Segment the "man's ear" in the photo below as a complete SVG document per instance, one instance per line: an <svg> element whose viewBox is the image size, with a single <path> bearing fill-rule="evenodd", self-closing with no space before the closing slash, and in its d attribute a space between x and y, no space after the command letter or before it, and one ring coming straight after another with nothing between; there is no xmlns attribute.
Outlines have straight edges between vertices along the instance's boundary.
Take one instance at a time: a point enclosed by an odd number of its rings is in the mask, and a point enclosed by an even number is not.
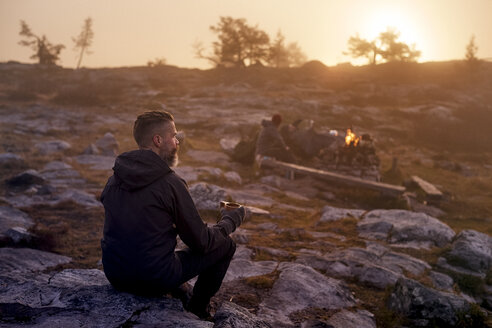
<svg viewBox="0 0 492 328"><path fill-rule="evenodd" d="M162 141L160 136L156 134L156 135L153 136L152 140L153 144L157 147L161 144Z"/></svg>

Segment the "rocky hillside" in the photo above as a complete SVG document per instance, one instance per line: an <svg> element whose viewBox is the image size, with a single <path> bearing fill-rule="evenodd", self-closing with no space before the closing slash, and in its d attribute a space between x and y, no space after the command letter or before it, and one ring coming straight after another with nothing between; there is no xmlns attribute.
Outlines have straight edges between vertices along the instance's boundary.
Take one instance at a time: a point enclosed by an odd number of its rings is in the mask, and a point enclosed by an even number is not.
<svg viewBox="0 0 492 328"><path fill-rule="evenodd" d="M484 63L479 72L466 72L459 62L369 67L326 67L313 61L300 69L277 70L262 68L200 71L171 67L103 69L77 71L14 63L0 64L0 238L0 324L6 327L343 327L482 327L489 324L492 307L492 188L490 130L488 126L492 112L492 66ZM203 321L183 310L180 301L169 296L151 299L118 292L111 288L102 271L99 245L104 213L98 198L118 153L135 148L130 131L134 118L144 108L166 109L174 113L182 144L177 171L186 181L205 222L214 223L219 200L229 199L246 204L252 215L233 235L238 247L220 292L213 299L214 322ZM353 128L358 134L369 133L375 138L383 182L407 186L405 197L394 198L360 188L348 187L301 175L288 180L283 171L258 169L231 160L230 146L257 133L260 120L279 112L287 123L300 118L314 120L317 130ZM406 182L415 174L436 185L444 193L440 202L432 202ZM397 156L399 166L389 169Z"/></svg>

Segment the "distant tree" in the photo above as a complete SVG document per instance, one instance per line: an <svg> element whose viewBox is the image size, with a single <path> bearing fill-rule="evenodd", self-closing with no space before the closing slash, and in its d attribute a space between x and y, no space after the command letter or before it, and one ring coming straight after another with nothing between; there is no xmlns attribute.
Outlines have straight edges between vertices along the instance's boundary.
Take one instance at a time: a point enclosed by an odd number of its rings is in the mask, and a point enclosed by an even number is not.
<svg viewBox="0 0 492 328"><path fill-rule="evenodd" d="M475 37L476 36L472 35L469 42L466 46L465 60L469 68L472 70L476 69L479 63L479 60L477 56L478 47L475 42Z"/></svg>
<svg viewBox="0 0 492 328"><path fill-rule="evenodd" d="M287 46L285 43L285 38L281 31L278 31L276 37L270 45L269 51L267 59L269 65L277 68L281 67L300 66L306 62L307 58L299 46L296 42L289 43Z"/></svg>
<svg viewBox="0 0 492 328"><path fill-rule="evenodd" d="M205 53L206 49L202 42L197 40L192 44L193 52L195 56L195 58L204 59L210 61L213 65L217 66L221 64L220 62L220 58L214 54L207 54Z"/></svg>
<svg viewBox="0 0 492 328"><path fill-rule="evenodd" d="M245 46L246 58L249 62L250 65L261 63L266 60L267 56L268 56L269 44L270 39L266 32L262 31L256 26L254 27L250 27L245 30Z"/></svg>
<svg viewBox="0 0 492 328"><path fill-rule="evenodd" d="M375 41L370 42L364 39L360 38L358 34L349 38L348 42L349 48L348 52L344 52L344 54L352 56L354 58L365 57L368 59L369 63L373 65L376 64L376 58L380 50L376 47Z"/></svg>
<svg viewBox="0 0 492 328"><path fill-rule="evenodd" d="M147 66L150 67L156 67L165 66L167 61L165 61L167 60L163 57L159 58L156 58L154 61L150 60L147 62Z"/></svg>
<svg viewBox="0 0 492 328"><path fill-rule="evenodd" d="M411 62L415 61L420 57L421 52L415 49L415 45L410 46L398 40L400 33L394 29L389 28L384 32L382 32L376 40L370 41L360 38L358 34L349 38L348 42L349 48L348 52L344 52L344 54L352 56L353 58L364 57L368 59L370 64L376 64L379 56L383 61L390 62L394 61Z"/></svg>
<svg viewBox="0 0 492 328"><path fill-rule="evenodd" d="M40 37L32 32L29 26L24 22L26 21L21 20L21 30L19 34L26 39L19 42L20 45L30 47L35 53L29 58L34 59L38 59L39 64L55 65L59 59L60 51L66 47L62 44L52 45L47 39L45 35Z"/></svg>
<svg viewBox="0 0 492 328"><path fill-rule="evenodd" d="M396 29L392 28L388 28L385 32L380 33L379 38L381 45L378 51L382 58L388 62L399 61L408 62L412 62L416 61L421 54L421 52L415 49L415 45L410 46L402 42L397 42L400 34Z"/></svg>
<svg viewBox="0 0 492 328"><path fill-rule="evenodd" d="M306 61L306 57L296 42L285 46L285 38L279 31L275 40L271 43L268 34L256 26L249 26L244 18L237 19L230 17L220 17L219 22L215 26L210 26L210 30L216 34L218 39L212 43L213 53L206 53L206 50L202 42L196 41L193 45L193 50L196 58L205 59L217 66L224 65L222 66L244 67L250 65L269 63L268 64L275 67L288 67L294 65L300 65Z"/></svg>
<svg viewBox="0 0 492 328"><path fill-rule="evenodd" d="M288 53L287 49L285 45L285 38L281 32L282 31L278 31L276 37L273 41L270 46L268 57L268 61L269 65L277 68L282 67L289 67L289 60Z"/></svg>
<svg viewBox="0 0 492 328"><path fill-rule="evenodd" d="M246 45L249 28L244 19L235 19L231 17L220 17L220 20L218 24L214 26L210 26L211 31L217 34L218 41L213 42L213 51L215 56L219 59L219 63L228 66L234 66L241 67L245 66L245 60L247 57L247 45Z"/></svg>
<svg viewBox="0 0 492 328"><path fill-rule="evenodd" d="M306 54L305 54L297 43L298 42L292 42L288 44L287 48L289 59L289 65L292 66L298 67L306 63L307 62L307 58Z"/></svg>
<svg viewBox="0 0 492 328"><path fill-rule="evenodd" d="M92 24L93 22L91 17L85 18L84 24L80 33L77 38L73 37L72 39L75 44L73 49L76 51L80 51L78 56L77 69L80 67L84 53L90 54L93 53L88 50L92 43L94 35L92 28Z"/></svg>

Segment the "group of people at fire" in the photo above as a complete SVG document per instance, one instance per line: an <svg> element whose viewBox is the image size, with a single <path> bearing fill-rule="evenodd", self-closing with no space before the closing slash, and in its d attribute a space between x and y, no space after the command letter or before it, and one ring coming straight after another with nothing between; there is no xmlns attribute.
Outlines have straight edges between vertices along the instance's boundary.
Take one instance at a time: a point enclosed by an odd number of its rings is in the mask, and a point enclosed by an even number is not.
<svg viewBox="0 0 492 328"><path fill-rule="evenodd" d="M328 133L321 133L315 130L314 125L314 121L300 119L289 124L285 124L281 126L282 118L280 114L274 114L270 120L264 119L261 123L262 128L259 133L256 143L256 161L264 157L270 157L285 162L322 168L326 164L333 164L337 165L341 163L352 165L357 164L363 165L372 164L379 164L377 157L375 155L373 140L369 134L365 134L358 136L353 132L352 128L348 128L344 136L338 135L338 131L332 130Z"/></svg>

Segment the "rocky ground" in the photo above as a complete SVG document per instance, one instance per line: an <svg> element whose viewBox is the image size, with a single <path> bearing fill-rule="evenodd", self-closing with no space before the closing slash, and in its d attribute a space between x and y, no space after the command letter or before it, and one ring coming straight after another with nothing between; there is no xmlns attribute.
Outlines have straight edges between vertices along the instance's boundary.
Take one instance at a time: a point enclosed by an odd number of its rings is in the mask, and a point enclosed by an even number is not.
<svg viewBox="0 0 492 328"><path fill-rule="evenodd" d="M462 138L478 142L464 146L435 139L423 146L426 137L447 136L446 127L464 131L472 118L481 121L492 113L491 81L475 76L474 87L440 80L420 66L415 76L401 69L395 83L384 72L346 71L313 63L297 71L260 70L206 71L177 69L173 67L75 71L9 63L0 65L0 177L2 181L0 207L0 318L1 327L136 327L140 326L173 327L481 327L490 324L489 314L492 309L492 255L490 147L477 140L490 131L478 131ZM104 214L98 198L118 153L135 148L131 135L131 123L144 106L172 111L182 140L181 163L175 171L188 181L193 198L205 221L213 224L219 200L228 199L247 204L252 216L232 235L239 246L222 287L213 300L214 322L201 321L183 309L179 301L168 296L151 300L113 291L102 272L99 245ZM388 198L374 192L340 186L307 177L285 178L285 172L269 170L255 171L252 166L234 162L228 155L228 145L253 134L261 119L279 111L287 122L299 117L314 119L319 129L356 126L355 130L376 135L383 181L402 185L409 176L417 174L437 185L445 193L442 202L430 204L417 190L406 199ZM385 173L396 155L399 168ZM424 122L431 122L443 131L427 130ZM483 147L479 157L468 150L474 147ZM461 111L466 107L471 112L465 117Z"/></svg>

